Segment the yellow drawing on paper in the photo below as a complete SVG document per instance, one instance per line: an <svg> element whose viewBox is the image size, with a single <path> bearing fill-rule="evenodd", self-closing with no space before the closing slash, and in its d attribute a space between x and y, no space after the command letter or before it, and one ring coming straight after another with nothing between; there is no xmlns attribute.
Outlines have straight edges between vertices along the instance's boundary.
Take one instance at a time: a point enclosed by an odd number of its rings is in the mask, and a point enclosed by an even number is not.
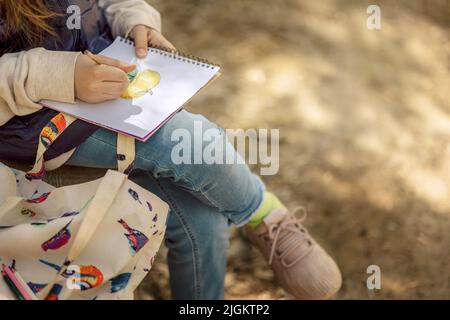
<svg viewBox="0 0 450 320"><path fill-rule="evenodd" d="M149 70L145 70L140 72L136 69L127 74L130 82L128 87L126 91L122 94L121 98L128 99L139 98L143 96L148 93L153 94L152 88L153 90L160 82L161 77L159 73L155 71Z"/></svg>

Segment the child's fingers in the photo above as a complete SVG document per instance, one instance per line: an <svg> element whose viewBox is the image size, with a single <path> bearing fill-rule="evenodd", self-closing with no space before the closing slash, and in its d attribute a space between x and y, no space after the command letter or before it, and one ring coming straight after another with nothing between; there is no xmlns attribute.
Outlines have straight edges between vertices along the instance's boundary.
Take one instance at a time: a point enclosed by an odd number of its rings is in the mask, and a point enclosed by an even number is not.
<svg viewBox="0 0 450 320"><path fill-rule="evenodd" d="M116 98L120 96L127 88L128 87L128 83L108 82L103 82L101 91L107 94L115 96Z"/></svg>
<svg viewBox="0 0 450 320"><path fill-rule="evenodd" d="M98 80L103 81L115 82L128 84L128 78L127 73L118 68L106 65L98 65L94 70L94 75Z"/></svg>
<svg viewBox="0 0 450 320"><path fill-rule="evenodd" d="M128 63L115 59L101 55L96 55L96 58L98 62L104 65L111 66L122 70L127 73L135 69L137 65Z"/></svg>
<svg viewBox="0 0 450 320"><path fill-rule="evenodd" d="M152 31L154 32L150 32L148 38L148 42L154 45L163 47L176 51L176 49L174 45L170 42L160 33L156 31Z"/></svg>
<svg viewBox="0 0 450 320"><path fill-rule="evenodd" d="M144 26L139 25L135 27L133 35L134 36L135 48L136 56L140 58L144 58L147 56L148 48L148 36L149 30L148 28Z"/></svg>

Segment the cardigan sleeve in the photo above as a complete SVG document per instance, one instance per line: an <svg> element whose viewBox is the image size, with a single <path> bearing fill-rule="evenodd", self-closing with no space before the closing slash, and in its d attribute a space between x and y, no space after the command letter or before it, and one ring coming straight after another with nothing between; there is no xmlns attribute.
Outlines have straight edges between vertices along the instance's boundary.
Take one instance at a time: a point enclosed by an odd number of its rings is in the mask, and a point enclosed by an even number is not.
<svg viewBox="0 0 450 320"><path fill-rule="evenodd" d="M43 48L35 48L30 50L7 54L0 57L0 125L2 125L15 115L24 115L32 113L42 108L37 102L44 99L70 103L74 103L75 99L74 94L74 71L77 58L80 53L75 52L50 51Z"/></svg>

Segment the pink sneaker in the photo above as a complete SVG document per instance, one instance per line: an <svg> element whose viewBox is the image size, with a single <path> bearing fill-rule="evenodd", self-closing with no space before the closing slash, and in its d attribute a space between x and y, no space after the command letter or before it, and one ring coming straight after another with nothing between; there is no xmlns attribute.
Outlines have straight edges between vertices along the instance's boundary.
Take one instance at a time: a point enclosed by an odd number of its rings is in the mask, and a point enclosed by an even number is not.
<svg viewBox="0 0 450 320"><path fill-rule="evenodd" d="M298 299L326 299L332 296L340 289L342 282L342 277L338 267L334 261L310 235L301 223L306 217L306 213L302 207L304 214L299 220L285 208L279 208L270 213L256 229L245 227L246 234L249 239L261 252L270 264L276 279L283 289Z"/></svg>

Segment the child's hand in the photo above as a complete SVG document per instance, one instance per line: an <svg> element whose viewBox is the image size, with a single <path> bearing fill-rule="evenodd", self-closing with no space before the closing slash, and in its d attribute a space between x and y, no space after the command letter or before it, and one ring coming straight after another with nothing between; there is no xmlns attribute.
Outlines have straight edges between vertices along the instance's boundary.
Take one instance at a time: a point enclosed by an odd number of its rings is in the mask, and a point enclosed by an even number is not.
<svg viewBox="0 0 450 320"><path fill-rule="evenodd" d="M98 103L109 100L113 100L119 97L127 88L129 83L127 73L135 69L135 65L126 63L118 60L99 55L94 56L98 63L88 56L83 54L78 57L75 68L75 97L89 103Z"/></svg>
<svg viewBox="0 0 450 320"><path fill-rule="evenodd" d="M172 50L177 50L161 33L156 30L143 25L136 25L130 33L130 38L134 39L136 50L136 56L140 58L144 58L147 56L148 48L148 44L151 44L157 46L165 47Z"/></svg>

